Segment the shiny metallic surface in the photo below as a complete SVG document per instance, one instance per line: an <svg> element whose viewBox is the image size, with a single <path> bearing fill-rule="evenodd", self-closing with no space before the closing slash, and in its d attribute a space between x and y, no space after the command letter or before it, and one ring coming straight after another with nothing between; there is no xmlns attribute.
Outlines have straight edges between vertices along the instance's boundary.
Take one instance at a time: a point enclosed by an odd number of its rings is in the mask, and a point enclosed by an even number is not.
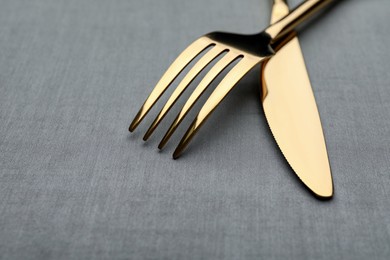
<svg viewBox="0 0 390 260"><path fill-rule="evenodd" d="M267 121L277 143L286 159L292 168L305 185L316 195L323 198L330 198L333 194L333 185L330 167L323 133L320 118L302 53L298 39L293 31L288 37L274 48L278 50L274 56L263 64L262 75L262 85L263 91L262 102ZM271 22L279 20L289 13L287 3L283 0L275 0L272 13Z"/></svg>
<svg viewBox="0 0 390 260"><path fill-rule="evenodd" d="M227 74L217 87L203 106L177 147L174 153L173 157L178 158L182 153L199 129L214 110L233 88L239 80L255 66L265 60L270 58L274 53L270 43L275 42L290 32L293 28L332 0L307 0L297 7L291 13L262 32L254 35L246 35L218 32L210 33L200 38L193 43L184 51L180 55L167 70L145 102L132 122L129 129L132 133L157 101L178 75L191 61L207 48L212 46L218 50L226 51L228 55L233 55L233 60L240 57L240 60ZM173 93L167 104L162 110L150 127L143 139L148 138L168 111L195 76L207 65L214 55L205 59L201 59L190 72L190 76L185 77L178 90ZM199 94L203 93L203 88L206 88L215 77L213 75L217 75L229 65L219 67L217 63L214 67L213 74L209 75L211 80L206 80L200 90L198 88ZM169 137L176 128L180 120L170 128L160 144L160 148L164 146ZM198 93L188 106L189 110L194 102L198 99Z"/></svg>
<svg viewBox="0 0 390 260"><path fill-rule="evenodd" d="M229 52L211 69L198 85L186 102L185 104L171 125L158 146L160 150L164 147L176 129L193 106L204 92L215 78L230 64L240 57L233 52Z"/></svg>
<svg viewBox="0 0 390 260"><path fill-rule="evenodd" d="M169 111L172 107L189 85L200 72L214 59L226 50L220 46L214 46L211 50L206 53L194 66L186 75L174 91L167 102L165 104L146 133L143 139L146 141L150 136L156 128L161 121Z"/></svg>
<svg viewBox="0 0 390 260"><path fill-rule="evenodd" d="M213 44L205 38L200 38L186 48L170 66L164 74L153 90L149 96L146 100L129 127L129 131L133 132L146 115L161 96L171 84L182 70L195 58L205 49Z"/></svg>

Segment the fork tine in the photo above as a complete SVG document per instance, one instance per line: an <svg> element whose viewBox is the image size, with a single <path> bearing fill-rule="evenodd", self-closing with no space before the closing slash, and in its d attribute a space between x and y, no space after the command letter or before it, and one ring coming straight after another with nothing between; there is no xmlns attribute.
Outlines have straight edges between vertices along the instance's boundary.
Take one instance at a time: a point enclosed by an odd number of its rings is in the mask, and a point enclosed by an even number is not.
<svg viewBox="0 0 390 260"><path fill-rule="evenodd" d="M240 56L236 53L232 52L228 52L221 60L217 62L213 68L209 71L196 88L187 101L171 125L158 146L159 149L162 149L166 144L174 132L182 121L189 111L208 87L211 83L222 71Z"/></svg>
<svg viewBox="0 0 390 260"><path fill-rule="evenodd" d="M220 83L210 96L185 134L181 140L179 144L173 154L173 158L176 159L180 156L199 129L214 110L232 89L241 78L251 70L255 65L259 63L259 60L244 57L225 77Z"/></svg>
<svg viewBox="0 0 390 260"><path fill-rule="evenodd" d="M151 108L157 101L178 75L193 59L209 46L213 45L207 38L201 37L185 49L171 65L161 78L149 96L146 100L137 114L130 125L129 130L131 132L133 132Z"/></svg>
<svg viewBox="0 0 390 260"><path fill-rule="evenodd" d="M142 139L146 141L151 135L157 127L161 121L166 115L179 98L189 85L195 78L209 63L226 50L224 47L215 46L205 54L194 66L187 74L180 83L174 91L168 100L155 119Z"/></svg>

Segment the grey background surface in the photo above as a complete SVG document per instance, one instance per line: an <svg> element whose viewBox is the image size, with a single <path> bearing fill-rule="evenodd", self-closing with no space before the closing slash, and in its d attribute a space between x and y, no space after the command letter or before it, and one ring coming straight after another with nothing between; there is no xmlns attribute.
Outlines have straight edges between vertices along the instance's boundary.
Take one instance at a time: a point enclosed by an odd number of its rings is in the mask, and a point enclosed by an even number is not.
<svg viewBox="0 0 390 260"><path fill-rule="evenodd" d="M205 32L217 30L247 33L257 32L268 24L270 1L260 0L189 1L185 0L0 0L0 259L11 259L389 259L390 231L390 30L390 2L386 0L345 0L300 32L300 39L321 116L334 178L335 194L333 200L325 202L317 200L302 185L284 160L267 127L259 99L259 68L247 75L212 116L180 160L172 160L171 155L176 144L195 114L191 114L164 151L158 152L156 147L174 112L149 142L143 143L141 138L153 116L148 117L132 136L127 131L128 124L167 66L186 45Z"/></svg>

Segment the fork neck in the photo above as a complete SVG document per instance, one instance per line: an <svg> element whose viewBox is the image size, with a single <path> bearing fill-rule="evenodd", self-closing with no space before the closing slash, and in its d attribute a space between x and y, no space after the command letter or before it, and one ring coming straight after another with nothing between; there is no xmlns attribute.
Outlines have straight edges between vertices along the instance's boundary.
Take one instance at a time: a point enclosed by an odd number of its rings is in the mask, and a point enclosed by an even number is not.
<svg viewBox="0 0 390 260"><path fill-rule="evenodd" d="M285 17L284 18L268 27L265 31L272 39L273 42L277 40L291 31L298 25L300 24L312 15L334 0L307 0L301 4ZM274 0L274 4L278 5L282 5L283 0Z"/></svg>

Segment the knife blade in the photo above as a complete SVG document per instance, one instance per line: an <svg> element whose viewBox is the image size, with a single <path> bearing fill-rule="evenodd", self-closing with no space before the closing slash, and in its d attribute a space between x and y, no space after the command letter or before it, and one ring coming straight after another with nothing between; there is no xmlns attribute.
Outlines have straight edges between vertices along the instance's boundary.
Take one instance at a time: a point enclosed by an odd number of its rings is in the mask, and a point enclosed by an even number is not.
<svg viewBox="0 0 390 260"><path fill-rule="evenodd" d="M321 198L331 198L333 195L333 181L323 132L319 114L306 67L300 45L296 34L292 33L286 37L283 41L275 44L276 54L267 62L263 64L261 76L262 82L262 103L267 122L276 141L279 147L290 166L305 185L317 196ZM285 0L274 0L271 19L271 24L281 19L289 13L289 9Z"/></svg>

